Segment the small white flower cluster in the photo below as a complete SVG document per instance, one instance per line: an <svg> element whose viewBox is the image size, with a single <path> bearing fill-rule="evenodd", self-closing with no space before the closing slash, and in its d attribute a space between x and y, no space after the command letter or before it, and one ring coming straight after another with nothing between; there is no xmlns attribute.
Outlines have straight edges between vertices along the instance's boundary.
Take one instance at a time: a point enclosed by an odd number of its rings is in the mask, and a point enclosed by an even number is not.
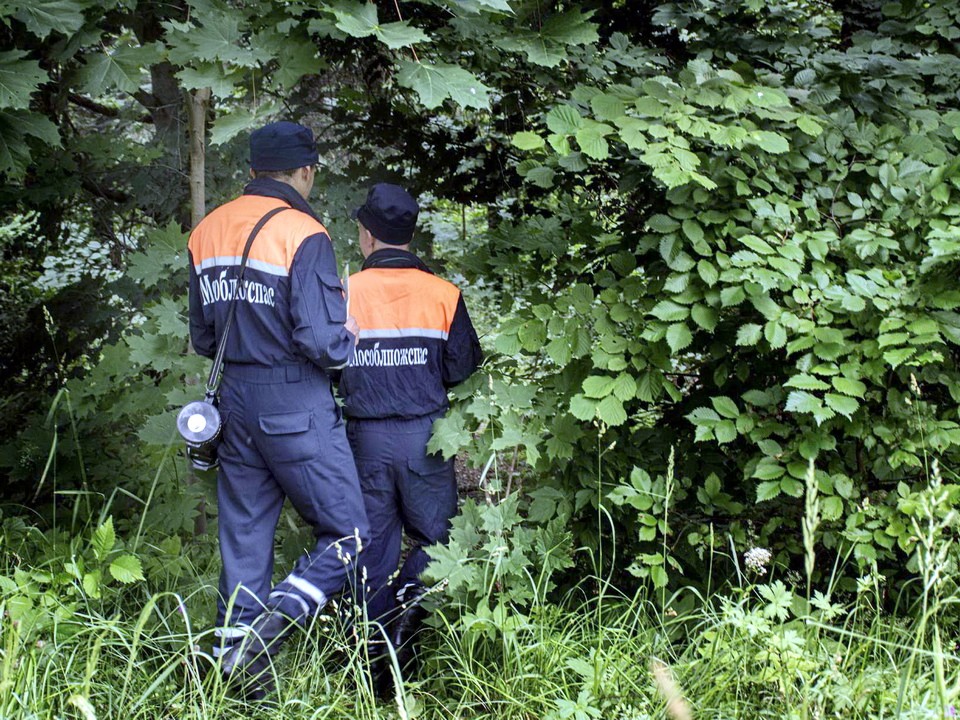
<svg viewBox="0 0 960 720"><path fill-rule="evenodd" d="M747 568L761 574L766 571L767 566L770 562L772 558L772 554L769 549L761 548L753 548L744 553L744 561Z"/></svg>

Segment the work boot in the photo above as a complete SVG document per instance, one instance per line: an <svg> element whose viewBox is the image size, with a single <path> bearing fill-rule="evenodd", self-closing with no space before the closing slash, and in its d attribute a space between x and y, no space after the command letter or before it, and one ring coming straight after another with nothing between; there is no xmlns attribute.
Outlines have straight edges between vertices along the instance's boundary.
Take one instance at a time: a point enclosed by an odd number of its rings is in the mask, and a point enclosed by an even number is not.
<svg viewBox="0 0 960 720"><path fill-rule="evenodd" d="M368 639L366 648L369 673L374 694L380 701L388 701L392 696L393 685L391 668L392 662L387 646L387 641L377 628L374 632L376 636Z"/></svg>
<svg viewBox="0 0 960 720"><path fill-rule="evenodd" d="M423 606L422 602L429 590L421 583L407 583L398 594L398 598L400 605L400 614L394 621L390 629L390 639L396 653L398 666L404 674L408 674L414 670L416 665L418 637L423 627L423 622L427 615L427 610Z"/></svg>
<svg viewBox="0 0 960 720"><path fill-rule="evenodd" d="M237 690L245 700L261 700L274 687L274 678L269 671L273 659L278 653L284 641L297 624L297 620L276 609L267 609L254 620L248 633L222 657L221 672L224 680Z"/></svg>

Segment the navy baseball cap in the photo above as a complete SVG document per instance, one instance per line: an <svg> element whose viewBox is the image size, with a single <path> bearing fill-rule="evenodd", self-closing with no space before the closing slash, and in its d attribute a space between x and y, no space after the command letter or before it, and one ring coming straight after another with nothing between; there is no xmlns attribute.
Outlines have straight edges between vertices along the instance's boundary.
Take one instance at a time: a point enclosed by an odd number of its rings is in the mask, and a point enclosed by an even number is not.
<svg viewBox="0 0 960 720"><path fill-rule="evenodd" d="M396 245L403 245L411 242L415 228L420 207L415 199L405 190L399 186L387 183L377 183L369 191L365 203L352 212L353 219L359 220L371 233L375 238L387 244Z"/></svg>
<svg viewBox="0 0 960 720"><path fill-rule="evenodd" d="M312 130L302 125L287 121L280 121L268 124L252 132L250 136L250 167L255 171L278 171L291 170L315 164L318 159L318 153Z"/></svg>

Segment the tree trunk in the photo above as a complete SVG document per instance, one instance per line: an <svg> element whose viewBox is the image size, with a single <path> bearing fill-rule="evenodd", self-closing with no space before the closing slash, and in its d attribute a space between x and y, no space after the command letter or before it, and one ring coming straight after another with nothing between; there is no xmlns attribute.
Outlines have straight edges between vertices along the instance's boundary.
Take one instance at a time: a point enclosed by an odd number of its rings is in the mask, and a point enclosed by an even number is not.
<svg viewBox="0 0 960 720"><path fill-rule="evenodd" d="M205 215L205 140L206 118L211 96L211 88L203 88L189 94L190 167L189 185L190 191L191 215L191 227L195 227Z"/></svg>
<svg viewBox="0 0 960 720"><path fill-rule="evenodd" d="M189 187L191 214L191 228L195 228L205 215L205 142L206 118L211 96L211 88L203 88L188 94L189 142ZM207 528L205 500L201 499L198 504L194 530L195 535L206 534ZM198 481L191 468L188 480L191 484Z"/></svg>

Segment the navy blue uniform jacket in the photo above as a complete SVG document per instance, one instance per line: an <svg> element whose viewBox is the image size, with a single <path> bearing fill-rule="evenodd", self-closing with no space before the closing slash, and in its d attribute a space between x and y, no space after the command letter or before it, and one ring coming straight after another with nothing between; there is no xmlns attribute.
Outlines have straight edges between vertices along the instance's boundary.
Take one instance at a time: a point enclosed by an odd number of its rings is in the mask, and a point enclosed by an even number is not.
<svg viewBox="0 0 960 720"><path fill-rule="evenodd" d="M254 225L270 210L277 207L291 207L270 219L253 242L239 295L235 319L227 339L225 362L271 366L299 364L307 359L326 371L344 365L352 353L355 338L343 327L346 317L346 305L329 234L306 202L292 186L266 177L249 182L242 196L215 209L200 222L191 234L188 245L191 266L189 294L191 340L198 355L213 357L234 292L244 245Z"/></svg>
<svg viewBox="0 0 960 720"><path fill-rule="evenodd" d="M391 248L378 250L369 256L360 271L349 278L350 311L360 326L359 343L341 377L340 390L343 397L345 414L351 418L379 419L388 418L414 418L443 412L448 408L447 389L465 380L483 361L480 344L459 289L452 284L433 275L422 261L409 251Z"/></svg>

